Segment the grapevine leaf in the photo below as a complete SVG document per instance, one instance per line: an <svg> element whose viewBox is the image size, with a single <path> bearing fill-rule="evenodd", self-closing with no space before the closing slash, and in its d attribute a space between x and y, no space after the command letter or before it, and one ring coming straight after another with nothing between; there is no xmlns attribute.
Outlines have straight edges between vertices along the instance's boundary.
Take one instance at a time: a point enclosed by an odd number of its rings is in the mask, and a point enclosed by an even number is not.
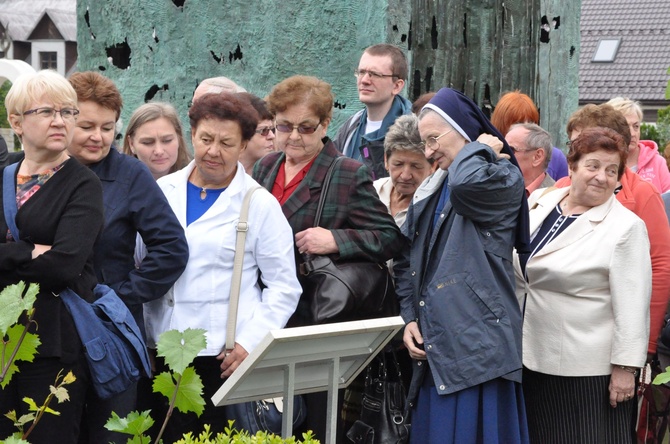
<svg viewBox="0 0 670 444"><path fill-rule="evenodd" d="M28 404L29 408L29 411L33 411L35 412L39 410L39 408L33 399L28 397L24 397L23 400L24 402Z"/></svg>
<svg viewBox="0 0 670 444"><path fill-rule="evenodd" d="M22 426L28 423L33 421L35 418L35 414L33 413L29 413L31 414L25 414L20 417L19 417L17 421L15 421L15 424Z"/></svg>
<svg viewBox="0 0 670 444"><path fill-rule="evenodd" d="M158 356L164 357L167 365L174 372L182 375L186 367L190 364L200 351L206 348L205 329L192 329L188 328L183 333L176 330L170 330L163 333L159 338L157 346L157 352Z"/></svg>
<svg viewBox="0 0 670 444"><path fill-rule="evenodd" d="M200 416L204 408L205 402L202 396L203 390L203 385L201 379L191 367L187 367L184 371L175 400L175 407L184 413L191 411ZM155 377L153 387L153 391L162 394L170 399L172 399L176 387L176 383L168 372L163 372Z"/></svg>
<svg viewBox="0 0 670 444"><path fill-rule="evenodd" d="M0 388L3 388L11 381L13 374L19 370L15 364L16 361L23 361L32 362L36 353L40 342L37 335L30 333L26 333L21 344L14 360L9 366L4 379L0 383ZM0 364L4 369L8 364L9 360L25 328L23 325L14 325L7 330L5 338L6 342L0 345L0 347L4 347L4 353L0 353Z"/></svg>
<svg viewBox="0 0 670 444"><path fill-rule="evenodd" d="M21 436L20 432L19 432L4 440L3 443L6 444L30 444L29 442L22 439L21 440Z"/></svg>
<svg viewBox="0 0 670 444"><path fill-rule="evenodd" d="M37 348L41 343L38 336L32 333L26 333L21 344L15 359L17 361L33 362L34 357L37 353ZM22 335L25 329L25 326L16 324L8 329L6 339L8 339L7 344L7 350L11 353L16 346ZM6 359L10 358L6 355Z"/></svg>
<svg viewBox="0 0 670 444"><path fill-rule="evenodd" d="M204 410L205 402L202 396L203 392L203 385L201 379L192 367L187 367L182 375L182 377L175 402L175 407L185 413L190 411L195 412L197 416L200 416Z"/></svg>
<svg viewBox="0 0 670 444"><path fill-rule="evenodd" d="M5 287L0 293L0 306L3 308L0 311L0 335L3 336L6 334L9 327L16 323L23 312L31 309L36 299L37 294L39 290L39 285L35 284L30 284L24 298L23 294L25 290L25 284L22 280L21 282Z"/></svg>
<svg viewBox="0 0 670 444"><path fill-rule="evenodd" d="M112 418L109 419L105 425L105 428L111 431L123 433L135 436L141 435L149 429L154 424L154 420L150 416L150 411L148 410L140 413L136 411L129 413L127 417L123 418L119 417L116 413L112 412Z"/></svg>
<svg viewBox="0 0 670 444"><path fill-rule="evenodd" d="M64 387L58 387L50 386L50 391L56 398L59 404L70 400L68 390Z"/></svg>

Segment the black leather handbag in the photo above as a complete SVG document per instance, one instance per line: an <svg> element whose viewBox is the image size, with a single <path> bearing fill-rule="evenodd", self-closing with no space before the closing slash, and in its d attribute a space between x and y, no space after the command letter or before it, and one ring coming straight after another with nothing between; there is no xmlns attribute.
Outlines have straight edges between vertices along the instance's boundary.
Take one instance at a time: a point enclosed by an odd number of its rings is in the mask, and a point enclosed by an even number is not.
<svg viewBox="0 0 670 444"><path fill-rule="evenodd" d="M361 415L348 432L346 436L352 442L358 444L404 444L408 442L410 429L405 387L402 381L399 364L394 352L382 352L375 359L372 364L368 366L361 406Z"/></svg>
<svg viewBox="0 0 670 444"><path fill-rule="evenodd" d="M303 296L297 312L308 318L310 325L377 318L398 315L399 309L393 279L385 263L377 263L369 261L346 261L334 260L328 255L303 255L303 262L300 266L299 279L303 289ZM314 226L319 226L323 209L330 185L333 172L342 157L339 157L332 162L326 175L319 200Z"/></svg>

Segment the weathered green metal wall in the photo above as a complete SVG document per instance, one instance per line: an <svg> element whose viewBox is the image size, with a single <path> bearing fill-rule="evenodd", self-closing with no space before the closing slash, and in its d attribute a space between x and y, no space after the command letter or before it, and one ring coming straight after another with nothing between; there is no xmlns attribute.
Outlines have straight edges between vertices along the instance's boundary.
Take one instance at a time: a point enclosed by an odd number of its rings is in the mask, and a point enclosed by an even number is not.
<svg viewBox="0 0 670 444"><path fill-rule="evenodd" d="M182 1L160 0L127 0L121 1L77 0L79 70L98 70L115 81L122 93L125 103L122 117L126 122L135 108L150 99L168 101L177 106L186 124L187 106L198 83L204 78L223 75L231 78L253 93L263 97L279 81L293 74L314 75L330 83L336 97L335 119L330 132L337 128L346 116L360 108L353 71L364 48L374 43L391 42L405 47L409 25L408 12L409 2L397 0L278 1L270 0L188 0Z"/></svg>
<svg viewBox="0 0 670 444"><path fill-rule="evenodd" d="M578 107L578 72L580 0L414 0L412 11L412 69L411 96L415 97L427 91L449 86L462 91L487 111L494 107L502 93L518 89L532 97L541 111L541 125L551 133L557 147L565 141L564 129L569 115Z"/></svg>
<svg viewBox="0 0 670 444"><path fill-rule="evenodd" d="M579 90L580 18L581 0L562 1L558 0L540 0L541 17L545 19L546 23L544 27L540 44L538 59L538 86L535 100L540 110L541 120L541 126L552 134L554 145L566 151L567 135L565 131L566 125L570 115L578 108Z"/></svg>
<svg viewBox="0 0 670 444"><path fill-rule="evenodd" d="M204 78L223 75L232 78L253 93L263 97L275 83L293 74L315 75L332 84L336 100L331 135L345 118L360 108L353 71L364 48L375 43L386 42L395 44L406 50L411 66L406 95L412 100L425 91L450 86L463 91L486 110L494 106L502 92L519 89L533 97L541 109L543 125L551 131L559 144L567 117L577 106L580 0L378 0L286 1L268 0L127 0L122 1L77 0L79 70L100 70L115 81L123 94L125 105L122 117L125 121L136 107L148 100L166 100L177 106L186 124L187 105L197 84ZM542 16L549 17L546 31L542 29ZM554 17L560 17L560 25L551 24Z"/></svg>

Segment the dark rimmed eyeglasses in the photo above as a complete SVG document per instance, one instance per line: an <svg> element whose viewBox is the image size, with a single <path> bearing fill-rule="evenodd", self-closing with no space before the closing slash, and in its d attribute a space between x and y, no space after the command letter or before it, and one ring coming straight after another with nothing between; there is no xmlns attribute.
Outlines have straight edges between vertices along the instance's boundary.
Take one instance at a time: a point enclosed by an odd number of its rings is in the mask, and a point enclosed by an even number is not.
<svg viewBox="0 0 670 444"><path fill-rule="evenodd" d="M368 75L373 79L380 79L388 77L400 77L396 74L384 74L369 70L361 69L354 69L354 75L358 78L362 78L366 76L364 75Z"/></svg>
<svg viewBox="0 0 670 444"><path fill-rule="evenodd" d="M321 124L321 121L315 126L311 127L309 126L297 125L281 124L275 123L275 127L277 131L284 133L291 133L295 130L297 130L299 134L306 135L313 134L316 130Z"/></svg>
<svg viewBox="0 0 670 444"><path fill-rule="evenodd" d="M275 128L273 127L266 127L264 128L263 128L255 130L256 135L257 134L259 134L263 137L267 137L268 136L270 132L275 133Z"/></svg>
<svg viewBox="0 0 670 444"><path fill-rule="evenodd" d="M53 108L45 107L25 111L22 115L24 116L33 114L42 118L47 119L55 119L56 114L60 114L62 119L65 121L74 121L81 111L73 108L63 108L59 110Z"/></svg>

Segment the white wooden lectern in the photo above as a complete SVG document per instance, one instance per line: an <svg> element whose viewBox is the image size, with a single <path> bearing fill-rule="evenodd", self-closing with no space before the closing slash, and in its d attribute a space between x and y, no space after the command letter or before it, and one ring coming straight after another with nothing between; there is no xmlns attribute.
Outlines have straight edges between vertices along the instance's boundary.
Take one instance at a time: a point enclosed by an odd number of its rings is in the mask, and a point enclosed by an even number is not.
<svg viewBox="0 0 670 444"><path fill-rule="evenodd" d="M336 444L337 403L338 389L345 388L369 364L372 359L405 324L400 316L394 317L275 330L270 332L225 382L212 398L213 403L218 406L282 396L284 400L282 435L285 439L292 435L293 401L294 394L328 391L326 444Z"/></svg>

